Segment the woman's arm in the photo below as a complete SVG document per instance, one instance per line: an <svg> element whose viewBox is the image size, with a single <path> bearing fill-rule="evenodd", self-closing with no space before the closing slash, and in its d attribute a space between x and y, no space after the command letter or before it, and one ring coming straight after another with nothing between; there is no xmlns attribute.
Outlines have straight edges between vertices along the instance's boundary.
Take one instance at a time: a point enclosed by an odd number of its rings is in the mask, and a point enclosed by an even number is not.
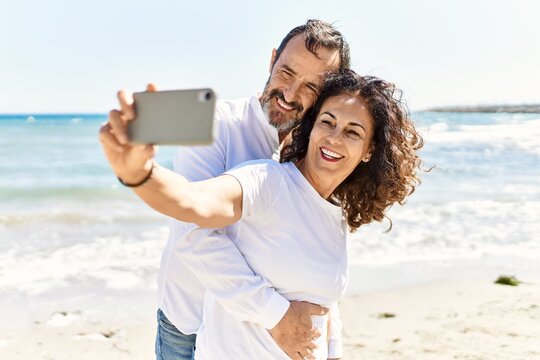
<svg viewBox="0 0 540 360"><path fill-rule="evenodd" d="M190 183L183 177L156 164L153 160L157 148L152 145L141 145L129 143L128 134L128 123L135 118L135 109L131 95L120 90L118 97L121 109L109 112L109 121L100 128L100 141L106 157L111 167L118 177L126 184L144 184L133 188L136 194L151 207L164 214L185 222L191 222L203 227L223 227L231 224L239 220L242 214L242 187L232 176L223 176L206 181L194 183ZM149 84L147 91L155 91L155 87Z"/></svg>
<svg viewBox="0 0 540 360"><path fill-rule="evenodd" d="M151 177L144 185L133 188L134 192L146 203L156 211L184 222L194 223L201 227L214 228L221 228L234 223L242 217L242 189L240 184L233 176L225 175L199 182L189 182L182 176L154 163Z"/></svg>

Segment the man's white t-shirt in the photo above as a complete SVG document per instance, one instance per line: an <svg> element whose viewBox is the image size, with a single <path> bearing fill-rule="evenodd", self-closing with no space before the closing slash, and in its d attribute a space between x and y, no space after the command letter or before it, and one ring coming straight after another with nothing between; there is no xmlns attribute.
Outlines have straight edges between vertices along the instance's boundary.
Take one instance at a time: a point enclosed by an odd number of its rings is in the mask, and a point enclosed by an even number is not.
<svg viewBox="0 0 540 360"><path fill-rule="evenodd" d="M243 189L242 220L222 230L236 245L253 271L271 283L279 293L288 300L306 301L333 308L345 289L347 281L347 251L346 246L347 224L341 208L327 201L319 195L293 163L280 164L272 160L259 160L244 164L225 173L236 177ZM196 359L290 359L273 340L267 329L260 325L249 321L239 321L228 312L211 292L206 292L204 304L202 325L197 334ZM327 360L328 355L326 341L322 341L315 358ZM188 239L195 252L200 247L204 248L205 244L196 236ZM320 327L320 332L326 334L327 322L326 316L313 322Z"/></svg>

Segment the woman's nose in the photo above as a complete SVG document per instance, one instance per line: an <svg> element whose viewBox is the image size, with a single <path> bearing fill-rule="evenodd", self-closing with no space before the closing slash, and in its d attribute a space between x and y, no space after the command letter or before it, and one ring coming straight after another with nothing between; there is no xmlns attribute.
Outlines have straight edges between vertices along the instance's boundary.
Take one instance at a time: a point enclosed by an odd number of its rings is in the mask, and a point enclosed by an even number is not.
<svg viewBox="0 0 540 360"><path fill-rule="evenodd" d="M336 128L329 134L327 139L329 143L333 144L337 144L341 142L341 136L340 132L338 128Z"/></svg>

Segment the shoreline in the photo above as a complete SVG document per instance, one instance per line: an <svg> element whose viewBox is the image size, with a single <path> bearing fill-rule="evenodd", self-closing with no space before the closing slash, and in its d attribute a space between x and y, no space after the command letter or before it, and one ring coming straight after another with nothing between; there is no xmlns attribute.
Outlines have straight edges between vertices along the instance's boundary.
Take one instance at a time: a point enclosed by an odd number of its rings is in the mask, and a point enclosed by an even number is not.
<svg viewBox="0 0 540 360"><path fill-rule="evenodd" d="M540 114L540 104L527 104L505 105L501 105L493 104L495 105L490 105L452 106L433 107L426 109L420 111L423 112L436 112L459 113L513 113L536 114Z"/></svg>

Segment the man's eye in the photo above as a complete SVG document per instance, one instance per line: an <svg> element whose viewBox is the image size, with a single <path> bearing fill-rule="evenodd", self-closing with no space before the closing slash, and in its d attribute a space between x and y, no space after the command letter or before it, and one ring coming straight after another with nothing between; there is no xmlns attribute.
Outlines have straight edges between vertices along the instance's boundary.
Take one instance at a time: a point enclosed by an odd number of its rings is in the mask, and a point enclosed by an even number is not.
<svg viewBox="0 0 540 360"><path fill-rule="evenodd" d="M318 94L318 89L313 86L309 85L307 85L307 88L312 92L315 94Z"/></svg>

